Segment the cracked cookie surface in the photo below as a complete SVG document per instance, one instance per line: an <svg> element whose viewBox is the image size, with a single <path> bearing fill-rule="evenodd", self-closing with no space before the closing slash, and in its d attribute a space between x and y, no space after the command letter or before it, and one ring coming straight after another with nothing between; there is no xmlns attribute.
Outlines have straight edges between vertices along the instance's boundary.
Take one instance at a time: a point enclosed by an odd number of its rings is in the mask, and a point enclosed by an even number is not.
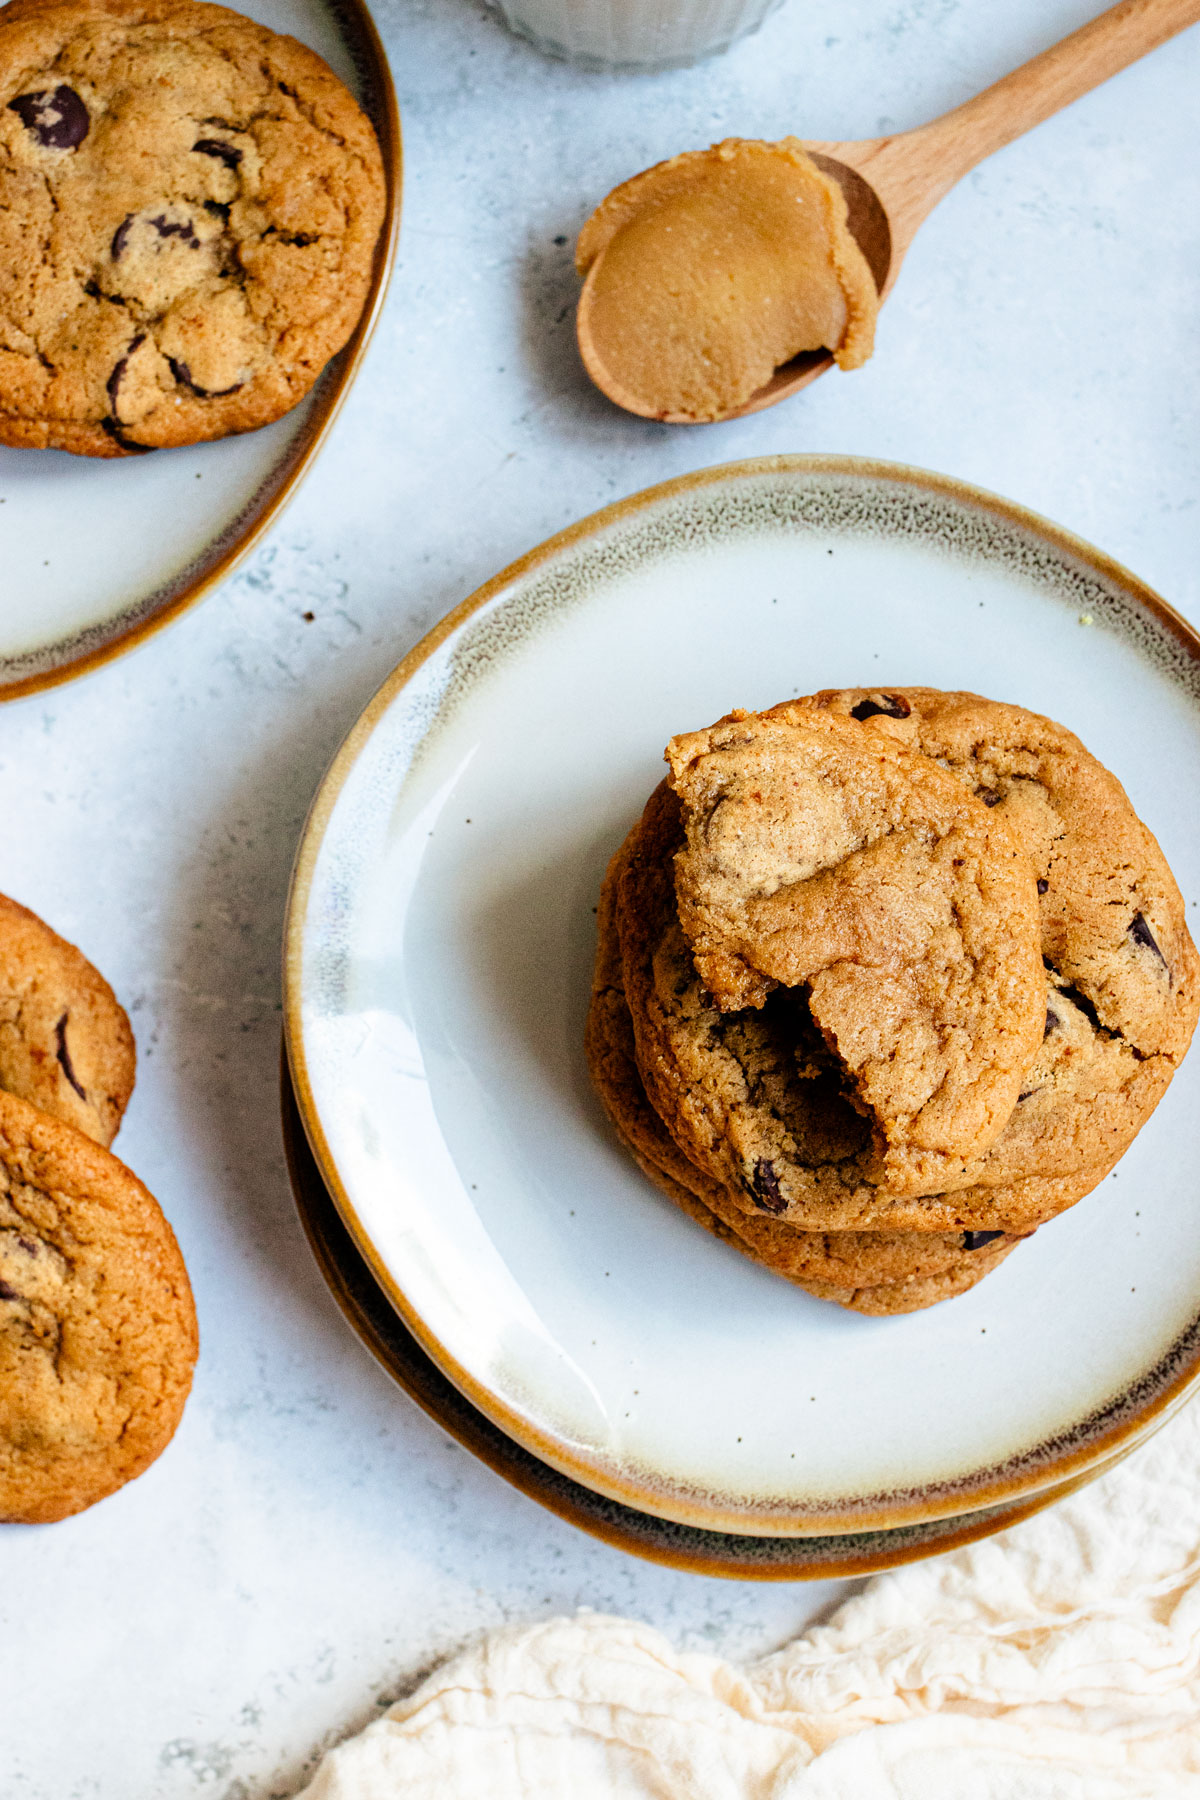
<svg viewBox="0 0 1200 1800"><path fill-rule="evenodd" d="M135 1048L129 1021L106 981L82 954L26 908L0 894L0 1088L73 1125L106 1148L115 1136L135 1082Z"/></svg>
<svg viewBox="0 0 1200 1800"><path fill-rule="evenodd" d="M98 1501L143 1471L162 1451L177 1426L188 1393L199 1342L187 1273L170 1227L152 1196L124 1165L81 1133L9 1094L0 1092L0 1521L40 1523L63 1518Z"/></svg>
<svg viewBox="0 0 1200 1800"><path fill-rule="evenodd" d="M1196 952L1186 927L1182 899L1157 842L1137 817L1120 784L1065 727L1020 708L962 693L894 687L830 691L796 704L836 711L933 757L994 811L1006 815L1031 859L1037 881L1045 974L1043 1036L1005 1129L984 1156L964 1160L939 1195L889 1201L871 1184L862 1154L862 1129L800 1010L773 994L759 1014L719 1015L695 972L661 867L679 847L680 827L659 793L647 808L645 853L636 857L621 923L641 1071L651 1100L689 1156L751 1208L811 1229L1031 1229L1094 1186L1122 1155L1165 1091L1189 1044L1200 1000Z"/></svg>
<svg viewBox="0 0 1200 1800"><path fill-rule="evenodd" d="M297 404L352 332L367 297L385 202L382 162L371 126L348 91L314 52L225 8L192 0L11 0L0 12L0 442L107 457L215 438L267 424Z"/></svg>
<svg viewBox="0 0 1200 1800"><path fill-rule="evenodd" d="M616 891L636 838L635 830L613 859L601 891L597 920L597 949L585 1045L592 1082L619 1136L647 1178L690 1217L722 1241L809 1292L860 1312L893 1313L914 1310L971 1287L1012 1250L1020 1238L1000 1232L805 1231L768 1217L749 1218L721 1183L688 1160L649 1103L638 1070L615 917Z"/></svg>
<svg viewBox="0 0 1200 1800"><path fill-rule="evenodd" d="M845 1098L843 1079L796 997L778 991L761 1010L722 1016L702 986L675 911L671 858L681 839L677 802L665 783L655 792L630 840L615 890L624 982L634 1035L637 1070L650 1104L680 1152L749 1217L815 1232L1000 1230L1025 1235L1091 1190L1110 1166L1099 1153L1064 1176L1029 1175L1004 1186L969 1185L924 1196L897 1197L881 1190L866 1175L867 1124Z"/></svg>
<svg viewBox="0 0 1200 1800"><path fill-rule="evenodd" d="M1126 1147L1101 1130L1089 1135L1081 1107L1064 1169L1044 1174L1014 1155L1025 1171L1006 1182L981 1183L966 1170L948 1187L922 1195L895 1196L871 1181L870 1127L846 1096L844 1074L812 1025L801 997L785 988L772 992L763 1008L722 1015L700 980L677 913L672 860L683 839L678 800L664 782L648 802L617 887L617 911L625 984L635 1037L637 1065L648 1099L687 1158L717 1181L746 1213L814 1231L991 1230L1027 1234L1092 1189ZM1033 1069L1066 1055L1068 1040L1050 1033L1039 1047ZM1005 1151L1007 1129L979 1166L991 1171Z"/></svg>
<svg viewBox="0 0 1200 1800"><path fill-rule="evenodd" d="M929 1193L941 1186L948 1159L976 1157L996 1140L1012 1111L1042 1032L1044 990L1035 881L1019 840L1004 820L932 760L849 717L786 703L761 714L734 713L711 728L674 738L668 746L669 783L680 800L685 841L674 857L679 921L705 989L723 1014L761 1008L778 989L791 990L850 1079L849 1098L869 1121L875 1159L864 1152L867 1177L893 1193Z"/></svg>
<svg viewBox="0 0 1200 1800"><path fill-rule="evenodd" d="M1111 1168L1153 1111L1188 1049L1200 1008L1200 961L1186 924L1184 902L1158 842L1138 817L1119 781L1065 727L1028 710L967 693L916 688L826 690L799 704L864 721L870 730L935 759L1010 823L1032 862L1039 893L1041 945L1046 981L1043 1039L1006 1128L988 1154L964 1166L963 1181L1004 1186L1031 1174L1063 1175L1092 1159Z"/></svg>

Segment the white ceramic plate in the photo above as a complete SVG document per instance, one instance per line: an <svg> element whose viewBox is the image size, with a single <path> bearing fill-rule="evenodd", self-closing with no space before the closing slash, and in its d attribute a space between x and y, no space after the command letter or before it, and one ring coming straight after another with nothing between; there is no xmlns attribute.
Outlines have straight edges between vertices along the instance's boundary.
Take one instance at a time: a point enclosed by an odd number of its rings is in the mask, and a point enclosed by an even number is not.
<svg viewBox="0 0 1200 1800"><path fill-rule="evenodd" d="M385 1370L442 1427L495 1472L552 1512L620 1549L679 1569L740 1580L829 1580L864 1576L992 1536L1060 1499L1091 1478L1091 1473L1009 1504L885 1531L778 1537L709 1531L646 1514L596 1493L535 1458L479 1412L427 1357L386 1297L348 1233L316 1165L302 1124L285 1058L281 1083L282 1126L289 1173L300 1218L321 1272L348 1323Z"/></svg>
<svg viewBox="0 0 1200 1800"><path fill-rule="evenodd" d="M469 600L404 662L356 727L321 789L301 849L289 923L286 1019L300 1105L321 1168L355 1240L421 1345L474 1405L533 1453L590 1488L649 1513L706 1528L780 1535L894 1527L1015 1500L1097 1466L1171 1410L1200 1366L1199 1057L1185 1069L1114 1177L965 1296L915 1316L871 1321L808 1298L710 1238L650 1189L615 1140L590 1092L581 1047L593 944L593 905L604 865L657 780L670 733L826 685L922 684L979 690L1059 717L1114 768L1163 844L1187 894L1200 888L1193 806L1200 783L1200 641L1134 578L1045 522L953 482L914 471L839 459L785 458L705 472L620 504L545 546Z"/></svg>
<svg viewBox="0 0 1200 1800"><path fill-rule="evenodd" d="M237 8L276 31L296 36L317 51L357 96L379 135L388 189L388 206L370 294L357 332L300 405L272 426L212 443L111 460L0 446L0 568L4 573L0 608L0 700L64 680L129 647L199 598L252 547L291 496L333 422L378 314L394 254L399 213L400 141L395 99L385 55L364 0L249 0Z"/></svg>

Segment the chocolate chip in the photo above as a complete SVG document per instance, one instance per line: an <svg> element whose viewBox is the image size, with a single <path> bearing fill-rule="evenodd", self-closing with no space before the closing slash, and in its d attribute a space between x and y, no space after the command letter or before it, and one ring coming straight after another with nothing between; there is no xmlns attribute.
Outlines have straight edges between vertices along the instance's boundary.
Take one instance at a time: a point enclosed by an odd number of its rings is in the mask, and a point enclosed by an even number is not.
<svg viewBox="0 0 1200 1800"><path fill-rule="evenodd" d="M132 340L126 352L114 367L105 386L110 404L115 415L119 387L130 358L145 340L145 333L141 333Z"/></svg>
<svg viewBox="0 0 1200 1800"><path fill-rule="evenodd" d="M200 248L200 241L196 235L192 221L172 221L165 214L153 217L148 221L160 238L180 237L188 247ZM123 221L114 234L110 248L111 257L114 261L120 258L126 246L136 215L131 214Z"/></svg>
<svg viewBox="0 0 1200 1800"><path fill-rule="evenodd" d="M897 718L905 718L911 714L911 705L904 696L883 694L877 698L864 699L851 709L851 716L857 720L863 721L877 715L882 715Z"/></svg>
<svg viewBox="0 0 1200 1800"><path fill-rule="evenodd" d="M198 385L192 377L189 366L181 360L167 356L167 362L177 382L199 397L223 397L237 392L244 384L239 382L224 390L207 390Z"/></svg>
<svg viewBox="0 0 1200 1800"><path fill-rule="evenodd" d="M84 292L90 297L102 300L114 305L125 306L127 303L121 295L105 294L96 281L90 279L84 283Z"/></svg>
<svg viewBox="0 0 1200 1800"><path fill-rule="evenodd" d="M192 147L193 151L215 159L232 169L237 168L242 159L242 151L235 146L219 139L204 138L196 141Z"/></svg>
<svg viewBox="0 0 1200 1800"><path fill-rule="evenodd" d="M37 1241L28 1239L22 1236L18 1235L16 1240L21 1249L31 1256L35 1256L39 1254L39 1245Z"/></svg>
<svg viewBox="0 0 1200 1800"><path fill-rule="evenodd" d="M142 444L128 438L119 422L110 416L100 420L101 429L128 452L135 454L150 453L155 447Z"/></svg>
<svg viewBox="0 0 1200 1800"><path fill-rule="evenodd" d="M2 1279L0 1279L0 1300L19 1301L22 1297L18 1291Z"/></svg>
<svg viewBox="0 0 1200 1800"><path fill-rule="evenodd" d="M197 237L191 220L181 221L168 220L164 214L152 218L149 222L162 239L179 236L188 247L200 248L200 241Z"/></svg>
<svg viewBox="0 0 1200 1800"><path fill-rule="evenodd" d="M107 417L100 421L102 430L127 451L136 454L148 453L155 447L142 444L128 437L120 421L115 415L119 387L130 357L145 340L145 334L140 334L132 340L126 353L120 360L111 373L106 386L114 416Z"/></svg>
<svg viewBox="0 0 1200 1800"><path fill-rule="evenodd" d="M756 1162L749 1190L756 1204L762 1209L774 1214L780 1214L786 1211L786 1201L781 1192L772 1161L760 1158Z"/></svg>
<svg viewBox="0 0 1200 1800"><path fill-rule="evenodd" d="M1004 1236L1004 1232L997 1230L985 1230L983 1231L966 1231L963 1235L963 1249L973 1251Z"/></svg>
<svg viewBox="0 0 1200 1800"><path fill-rule="evenodd" d="M54 89L22 95L9 102L9 109L17 113L22 122L37 140L40 146L49 149L72 150L78 147L88 135L90 119L86 106L78 94L69 86L61 85Z"/></svg>
<svg viewBox="0 0 1200 1800"><path fill-rule="evenodd" d="M303 233L295 233L284 231L276 226L270 226L263 234L263 238L274 238L281 242L294 247L307 247L319 241L319 234Z"/></svg>
<svg viewBox="0 0 1200 1800"><path fill-rule="evenodd" d="M66 1031L69 1015L65 1011L55 1026L55 1033L57 1045L56 1056L67 1080L79 1097L86 1102L87 1096L74 1071L66 1041Z"/></svg>
<svg viewBox="0 0 1200 1800"><path fill-rule="evenodd" d="M1061 996L1082 1012L1096 1031L1105 1031L1094 1003L1075 985L1066 985L1059 989Z"/></svg>
<svg viewBox="0 0 1200 1800"><path fill-rule="evenodd" d="M1136 944L1153 951L1165 968L1166 960L1150 929L1142 912L1136 912L1128 928L1128 933Z"/></svg>
<svg viewBox="0 0 1200 1800"><path fill-rule="evenodd" d="M1037 893L1041 896L1045 895L1048 890L1049 883L1046 879L1040 878L1037 881Z"/></svg>
<svg viewBox="0 0 1200 1800"><path fill-rule="evenodd" d="M1047 1007L1043 1037L1045 1038L1053 1030L1061 1026L1061 1018L1051 1009Z"/></svg>

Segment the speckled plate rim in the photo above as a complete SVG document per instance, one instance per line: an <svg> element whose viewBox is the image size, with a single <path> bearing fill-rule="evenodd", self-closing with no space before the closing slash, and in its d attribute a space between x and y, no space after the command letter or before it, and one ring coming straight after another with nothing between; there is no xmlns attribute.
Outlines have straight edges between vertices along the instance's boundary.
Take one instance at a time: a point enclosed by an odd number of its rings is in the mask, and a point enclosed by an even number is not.
<svg viewBox="0 0 1200 1800"><path fill-rule="evenodd" d="M707 1530L666 1520L605 1497L536 1458L500 1430L459 1392L418 1344L357 1249L322 1178L302 1123L284 1046L280 1061L281 1124L287 1170L302 1228L325 1283L352 1331L384 1370L438 1426L505 1481L553 1514L608 1545L649 1561L696 1574L746 1581L815 1581L862 1577L941 1554L992 1536L1053 1505L1118 1464L1136 1447L1127 1444L1112 1459L1059 1486L1014 1504L888 1531L818 1537L768 1537Z"/></svg>
<svg viewBox="0 0 1200 1800"><path fill-rule="evenodd" d="M110 619L21 656L21 662L59 661L0 681L0 702L20 698L73 680L137 647L200 601L252 551L292 499L319 452L354 381L382 309L397 252L402 192L402 137L397 98L385 50L365 0L325 0L342 33L360 83L360 102L376 131L382 155L385 183L385 211L364 312L347 345L330 361L309 393L314 404L308 420L245 506L182 571Z"/></svg>
<svg viewBox="0 0 1200 1800"><path fill-rule="evenodd" d="M907 487L982 514L1041 542L1112 587L1172 637L1183 661L1200 669L1200 636L1182 616L1129 570L1081 538L1025 507L955 478L907 465L842 455L785 454L708 467L638 492L576 522L515 561L459 604L403 658L350 729L314 796L299 842L287 903L283 942L284 1034L300 1115L321 1175L356 1248L421 1348L470 1403L511 1439L559 1473L617 1503L684 1526L747 1535L813 1537L893 1530L950 1519L1061 1492L1093 1478L1167 1422L1200 1384L1200 1309L1153 1366L1096 1412L1002 1462L913 1491L866 1495L824 1509L817 1503L774 1514L756 1530L746 1517L674 1493L669 1500L617 1476L599 1473L571 1449L521 1416L471 1375L429 1328L387 1268L354 1207L321 1124L305 1055L302 1014L303 938L310 894L325 833L344 785L384 713L429 657L466 622L499 595L580 544L683 494L764 476L841 476Z"/></svg>

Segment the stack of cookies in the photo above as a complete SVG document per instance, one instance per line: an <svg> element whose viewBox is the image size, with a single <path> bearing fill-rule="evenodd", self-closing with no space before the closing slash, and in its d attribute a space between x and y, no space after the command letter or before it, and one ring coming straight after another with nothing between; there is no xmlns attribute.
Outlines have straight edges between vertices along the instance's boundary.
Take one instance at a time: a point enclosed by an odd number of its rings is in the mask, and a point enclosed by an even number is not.
<svg viewBox="0 0 1200 1800"><path fill-rule="evenodd" d="M133 1088L135 1051L128 1020L107 983L78 951L27 910L0 895L0 1521L47 1522L78 1512L142 1472L168 1443L182 1414L197 1353L197 1327L187 1274L170 1226L150 1193L109 1150Z"/></svg>
<svg viewBox="0 0 1200 1800"><path fill-rule="evenodd" d="M1026 710L963 693L899 689L828 691L672 739L668 775L610 865L598 905L599 943L586 1043L593 1080L616 1128L646 1175L696 1220L741 1251L816 1295L868 1314L912 1311L969 1289L1036 1228L1087 1194L1111 1169L1156 1106L1189 1044L1200 1005L1199 964L1171 870L1119 783L1065 728Z"/></svg>

